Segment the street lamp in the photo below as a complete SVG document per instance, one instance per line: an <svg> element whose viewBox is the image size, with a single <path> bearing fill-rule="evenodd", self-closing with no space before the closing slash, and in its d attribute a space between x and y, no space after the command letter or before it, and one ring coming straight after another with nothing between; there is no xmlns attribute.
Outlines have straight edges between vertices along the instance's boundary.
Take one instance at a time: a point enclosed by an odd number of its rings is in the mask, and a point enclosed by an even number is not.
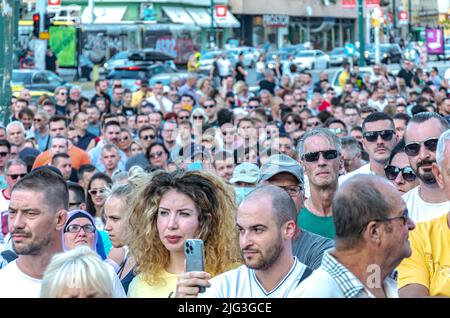
<svg viewBox="0 0 450 318"><path fill-rule="evenodd" d="M211 0L210 9L211 20L210 33L210 47L213 48L215 47L215 42L214 25L214 0Z"/></svg>

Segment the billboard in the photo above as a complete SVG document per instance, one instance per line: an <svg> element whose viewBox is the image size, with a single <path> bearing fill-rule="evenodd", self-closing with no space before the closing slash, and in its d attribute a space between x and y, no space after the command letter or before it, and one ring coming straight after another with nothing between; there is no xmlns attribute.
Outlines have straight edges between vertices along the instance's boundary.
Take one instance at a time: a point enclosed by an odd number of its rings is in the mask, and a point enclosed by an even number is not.
<svg viewBox="0 0 450 318"><path fill-rule="evenodd" d="M441 29L426 29L425 33L426 43L427 53L430 54L444 54L444 37L443 30Z"/></svg>
<svg viewBox="0 0 450 318"><path fill-rule="evenodd" d="M63 26L59 27L53 26L49 28L50 36L49 45L52 50L56 56L60 67L77 67L77 27L71 27Z"/></svg>

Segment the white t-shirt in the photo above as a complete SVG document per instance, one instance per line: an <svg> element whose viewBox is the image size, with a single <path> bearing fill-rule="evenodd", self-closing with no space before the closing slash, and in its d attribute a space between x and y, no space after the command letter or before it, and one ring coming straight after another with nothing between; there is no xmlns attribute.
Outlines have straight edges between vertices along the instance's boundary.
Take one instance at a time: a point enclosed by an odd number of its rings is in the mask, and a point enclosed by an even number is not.
<svg viewBox="0 0 450 318"><path fill-rule="evenodd" d="M353 171L344 175L340 176L338 180L340 186L341 184L342 186L343 182L344 182L353 176L357 175L358 174L370 174L374 175L375 174L370 168L370 163L368 163Z"/></svg>
<svg viewBox="0 0 450 318"><path fill-rule="evenodd" d="M210 280L211 286L203 293L199 294L199 298L287 298L291 293L295 291L305 270L306 266L300 262L294 256L294 263L287 275L283 279L272 291L265 291L257 278L254 270L250 269L244 264L236 269L225 272L215 277Z"/></svg>
<svg viewBox="0 0 450 318"><path fill-rule="evenodd" d="M421 198L419 194L419 190L420 186L417 186L409 191L403 195L403 199L408 209L410 218L415 222L422 222L437 218L450 211L450 201L445 201L441 203L432 203L426 202Z"/></svg>
<svg viewBox="0 0 450 318"><path fill-rule="evenodd" d="M225 59L219 58L217 62L220 76L224 77L230 74L230 72L231 62L227 59Z"/></svg>
<svg viewBox="0 0 450 318"><path fill-rule="evenodd" d="M170 112L172 112L173 108L173 104L170 100L163 96L162 98L162 102L165 110L165 113ZM160 104L156 99L154 95L152 95L152 96L146 99L146 101L150 102L155 105L155 110L157 111L161 110L160 108Z"/></svg>
<svg viewBox="0 0 450 318"><path fill-rule="evenodd" d="M17 266L17 260L15 260L10 263L0 270L0 298L40 298L40 293L42 280L33 278L23 273ZM119 278L110 264L106 263L108 269L108 273L113 282L114 298L125 298L126 296L122 285Z"/></svg>

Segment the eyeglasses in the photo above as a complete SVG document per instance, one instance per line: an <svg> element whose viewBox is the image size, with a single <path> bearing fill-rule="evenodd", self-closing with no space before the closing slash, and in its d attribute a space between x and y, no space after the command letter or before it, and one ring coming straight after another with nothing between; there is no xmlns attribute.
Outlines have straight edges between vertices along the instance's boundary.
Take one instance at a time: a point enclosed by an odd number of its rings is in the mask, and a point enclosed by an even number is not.
<svg viewBox="0 0 450 318"><path fill-rule="evenodd" d="M289 120L285 122L285 125L298 124L298 123L294 121L289 121Z"/></svg>
<svg viewBox="0 0 450 318"><path fill-rule="evenodd" d="M0 152L0 157L6 157L8 154L8 152Z"/></svg>
<svg viewBox="0 0 450 318"><path fill-rule="evenodd" d="M67 227L65 231L65 232L74 233L79 233L82 228L84 232L87 233L94 233L96 230L95 226L91 224L87 224L82 226L77 224L72 224L68 226Z"/></svg>
<svg viewBox="0 0 450 318"><path fill-rule="evenodd" d="M129 140L129 136L126 136L122 138L121 137L120 141L125 141Z"/></svg>
<svg viewBox="0 0 450 318"><path fill-rule="evenodd" d="M25 177L26 176L26 172L25 174L9 174L8 176L13 180L15 180L20 177L21 178Z"/></svg>
<svg viewBox="0 0 450 318"><path fill-rule="evenodd" d="M283 189L291 196L295 196L301 192L302 190L303 192L303 187L301 185L297 185L297 186L292 185L290 186L278 186Z"/></svg>
<svg viewBox="0 0 450 318"><path fill-rule="evenodd" d="M104 195L108 193L109 191L109 189L107 188L104 188L100 189L92 189L88 190L88 193L92 195Z"/></svg>
<svg viewBox="0 0 450 318"><path fill-rule="evenodd" d="M150 154L150 158L155 159L161 157L163 153L163 151L160 151L152 154Z"/></svg>
<svg viewBox="0 0 450 318"><path fill-rule="evenodd" d="M402 213L402 215L400 216L390 218L386 218L374 220L372 221L381 222L390 222L397 219L401 219L403 221L403 225L405 225L407 222L409 218L409 213L407 207Z"/></svg>
<svg viewBox="0 0 450 318"><path fill-rule="evenodd" d="M177 118L181 121L182 120L189 120L189 116L181 116Z"/></svg>
<svg viewBox="0 0 450 318"><path fill-rule="evenodd" d="M60 95L67 95L67 92L60 92Z"/></svg>
<svg viewBox="0 0 450 318"><path fill-rule="evenodd" d="M154 135L145 135L147 136L142 136L142 139L148 141L146 140L151 140L155 139L156 136Z"/></svg>
<svg viewBox="0 0 450 318"><path fill-rule="evenodd" d="M215 107L215 104L212 104L208 105L204 105L202 106L206 109L211 108L211 109Z"/></svg>
<svg viewBox="0 0 450 318"><path fill-rule="evenodd" d="M203 120L205 118L202 116L193 116L194 121L195 120L199 120L199 119Z"/></svg>
<svg viewBox="0 0 450 318"><path fill-rule="evenodd" d="M314 127L312 126L316 127L320 125L320 123L318 122L314 122L312 123L307 123L307 127Z"/></svg>
<svg viewBox="0 0 450 318"><path fill-rule="evenodd" d="M393 130L384 130L382 131L371 131L365 132L363 133L363 137L369 142L374 142L378 140L378 136L381 136L382 140L387 141L393 140L392 139L395 133Z"/></svg>
<svg viewBox="0 0 450 318"><path fill-rule="evenodd" d="M259 106L252 105L248 105L246 108L247 109L254 110Z"/></svg>
<svg viewBox="0 0 450 318"><path fill-rule="evenodd" d="M40 122L43 120L39 118L35 118L34 121L35 122Z"/></svg>
<svg viewBox="0 0 450 318"><path fill-rule="evenodd" d="M411 167L409 166L402 168L397 167L395 166L389 165L385 167L385 172L387 179L391 180L395 180L400 172L402 173L402 176L405 181L410 182L415 181L416 177L416 175Z"/></svg>
<svg viewBox="0 0 450 318"><path fill-rule="evenodd" d="M328 150L324 151L321 151L306 153L303 155L303 159L307 162L314 162L319 160L320 154L322 154L323 158L326 160L333 160L337 158L339 153L337 150Z"/></svg>
<svg viewBox="0 0 450 318"><path fill-rule="evenodd" d="M330 131L337 135L344 132L347 132L347 130L340 128L329 128Z"/></svg>
<svg viewBox="0 0 450 318"><path fill-rule="evenodd" d="M407 144L404 149L406 154L409 156L417 156L419 153L422 142L423 143L426 149L430 151L435 152L437 148L438 140L438 138L434 137L433 137L421 142L412 142Z"/></svg>

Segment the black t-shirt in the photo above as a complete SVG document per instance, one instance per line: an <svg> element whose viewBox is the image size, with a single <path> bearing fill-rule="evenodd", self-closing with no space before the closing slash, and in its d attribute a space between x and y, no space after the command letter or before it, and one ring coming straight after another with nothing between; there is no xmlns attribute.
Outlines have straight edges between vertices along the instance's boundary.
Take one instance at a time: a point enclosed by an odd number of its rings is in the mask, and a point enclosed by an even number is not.
<svg viewBox="0 0 450 318"><path fill-rule="evenodd" d="M274 88L275 90L276 84L273 82L271 82L266 80L262 80L259 85L260 86L260 90L266 89L267 90L273 95L275 94Z"/></svg>
<svg viewBox="0 0 450 318"><path fill-rule="evenodd" d="M414 75L411 71L408 71L403 68L399 71L397 77L402 78L405 80L405 84L410 87L411 86L411 82Z"/></svg>
<svg viewBox="0 0 450 318"><path fill-rule="evenodd" d="M219 67L217 61L214 61L213 64L213 77L218 77L220 76L219 71Z"/></svg>
<svg viewBox="0 0 450 318"><path fill-rule="evenodd" d="M56 72L56 65L57 59L55 55L50 56L46 55L45 60L46 65L46 69L51 71Z"/></svg>
<svg viewBox="0 0 450 318"><path fill-rule="evenodd" d="M235 66L236 76L236 81L245 81L245 77L244 73L242 73L239 69L240 66L243 70L244 69L243 64L239 61L238 61Z"/></svg>

